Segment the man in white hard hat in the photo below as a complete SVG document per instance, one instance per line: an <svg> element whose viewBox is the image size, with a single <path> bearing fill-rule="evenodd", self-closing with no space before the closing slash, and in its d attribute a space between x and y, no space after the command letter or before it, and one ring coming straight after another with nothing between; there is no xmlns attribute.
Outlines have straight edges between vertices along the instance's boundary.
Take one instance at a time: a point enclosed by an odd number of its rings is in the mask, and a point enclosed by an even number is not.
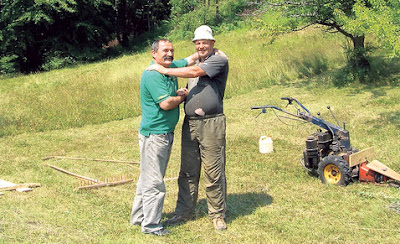
<svg viewBox="0 0 400 244"><path fill-rule="evenodd" d="M187 86L189 93L186 98L184 107L185 117L182 128L181 167L178 180L179 190L177 203L174 216L165 223L169 225L179 224L193 218L198 196L198 189L201 167L203 166L204 170L208 211L208 215L212 218L215 229L221 231L226 229L225 217L226 207L225 149L226 120L223 110L223 99L229 70L228 59L223 55L214 55L214 48L215 40L212 35L212 31L210 27L203 25L195 30L193 40L199 59L195 66L180 68L166 68L159 65L148 67L168 76L175 76L183 78L190 78Z"/></svg>

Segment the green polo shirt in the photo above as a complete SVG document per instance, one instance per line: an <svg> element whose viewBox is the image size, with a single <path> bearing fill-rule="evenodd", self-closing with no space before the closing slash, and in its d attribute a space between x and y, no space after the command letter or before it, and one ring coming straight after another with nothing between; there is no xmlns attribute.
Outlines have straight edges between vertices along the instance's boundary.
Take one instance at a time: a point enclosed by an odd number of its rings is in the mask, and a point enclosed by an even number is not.
<svg viewBox="0 0 400 244"><path fill-rule="evenodd" d="M147 136L151 134L161 134L173 132L179 119L179 106L170 110L164 110L160 108L159 103L167 99L171 96L176 96L176 92L178 88L177 77L167 76L155 71L146 71L143 72L140 83L140 101L142 112L142 118L139 130L140 134ZM169 68L178 68L187 66L187 61L184 59L174 61Z"/></svg>

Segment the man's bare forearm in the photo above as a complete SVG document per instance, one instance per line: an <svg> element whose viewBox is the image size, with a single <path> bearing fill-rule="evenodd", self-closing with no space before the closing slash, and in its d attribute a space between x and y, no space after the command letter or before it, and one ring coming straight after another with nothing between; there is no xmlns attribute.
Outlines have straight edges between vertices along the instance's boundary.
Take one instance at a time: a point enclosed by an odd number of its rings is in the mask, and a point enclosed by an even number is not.
<svg viewBox="0 0 400 244"><path fill-rule="evenodd" d="M199 58L199 56L197 52L193 54L185 58L185 59L188 63L188 66L191 66L196 63L196 62Z"/></svg>
<svg viewBox="0 0 400 244"><path fill-rule="evenodd" d="M183 102L185 98L185 96L172 96L167 99L159 103L161 109L166 110L170 110L175 108L180 105L179 104Z"/></svg>
<svg viewBox="0 0 400 244"><path fill-rule="evenodd" d="M201 76L205 76L206 74L200 67L196 66L189 66L191 67L175 68L168 68L160 69L159 72L166 75L178 77L183 78L193 78Z"/></svg>

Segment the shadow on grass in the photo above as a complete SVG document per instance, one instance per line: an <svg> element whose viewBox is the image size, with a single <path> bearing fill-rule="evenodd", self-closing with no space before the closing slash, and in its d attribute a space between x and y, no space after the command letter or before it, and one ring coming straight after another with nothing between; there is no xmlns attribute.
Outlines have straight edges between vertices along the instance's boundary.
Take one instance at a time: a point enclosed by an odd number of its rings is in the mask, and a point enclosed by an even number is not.
<svg viewBox="0 0 400 244"><path fill-rule="evenodd" d="M249 193L233 194L228 194L227 199L227 211L226 216L227 218L226 220L229 224L233 220L239 217L247 215L251 215L257 208L269 205L273 203L273 198L269 195L265 193L261 192L247 192ZM204 198L197 202L196 209L196 218L204 217L208 215L208 209L206 200ZM173 216L173 212L169 214L167 214L167 218L171 218Z"/></svg>
<svg viewBox="0 0 400 244"><path fill-rule="evenodd" d="M379 129L383 127L384 126L391 125L395 125L397 129L400 129L400 112L383 112L385 113L380 113L380 115L379 119L369 120L364 122L364 124L374 124L374 126L372 126L376 129Z"/></svg>
<svg viewBox="0 0 400 244"><path fill-rule="evenodd" d="M273 198L269 195L263 192L247 192L249 193L237 194L228 194L227 201L227 205L228 210L227 217L227 222L230 222L235 219L239 217L247 215L251 215L257 208L269 205L273 203Z"/></svg>
<svg viewBox="0 0 400 244"><path fill-rule="evenodd" d="M338 88L342 88L347 86L351 86L354 88L351 95L356 95L368 91L372 92L375 97L384 96L382 92L382 87L397 87L400 82L400 58L394 58L390 59L384 56L375 56L370 58L370 70L367 72L356 71L345 65L343 67L329 71L324 60L316 56L313 60L309 60L298 65L297 71L300 82L287 82L283 81L277 82L283 86L293 86L299 88L307 87L316 88L323 88L324 86L331 85Z"/></svg>

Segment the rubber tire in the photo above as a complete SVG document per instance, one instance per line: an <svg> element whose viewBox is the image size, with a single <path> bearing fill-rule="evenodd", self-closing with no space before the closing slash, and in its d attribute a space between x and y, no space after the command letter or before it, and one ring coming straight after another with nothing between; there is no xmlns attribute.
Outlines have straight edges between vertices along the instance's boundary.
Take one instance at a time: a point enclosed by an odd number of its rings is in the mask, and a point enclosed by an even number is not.
<svg viewBox="0 0 400 244"><path fill-rule="evenodd" d="M348 164L342 157L334 155L329 155L325 157L324 157L322 161L319 163L318 167L318 171L319 179L320 179L322 183L328 184L332 184L336 185L345 186L352 182L353 180L351 176L351 172ZM329 180L325 178L324 172L326 167L331 164L334 165L338 169L340 173L340 178L336 181L338 182L334 183L329 182Z"/></svg>

